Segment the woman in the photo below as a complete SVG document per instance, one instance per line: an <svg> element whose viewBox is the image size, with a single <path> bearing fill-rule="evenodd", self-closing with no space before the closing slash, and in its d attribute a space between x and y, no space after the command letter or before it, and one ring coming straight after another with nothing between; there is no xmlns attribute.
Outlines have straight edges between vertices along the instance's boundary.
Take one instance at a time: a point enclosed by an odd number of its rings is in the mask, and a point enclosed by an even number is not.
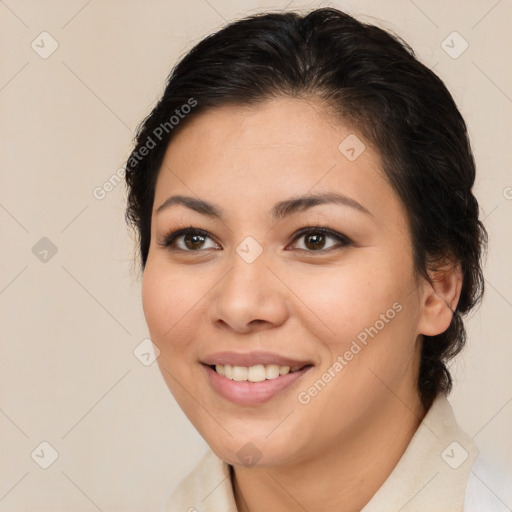
<svg viewBox="0 0 512 512"><path fill-rule="evenodd" d="M159 366L173 396L211 448L194 471L175 488L164 505L164 511L399 511L467 511L475 495L472 473L479 452L472 439L459 428L446 397L452 385L446 363L464 347L465 333L462 317L479 302L483 291L481 257L487 238L472 191L475 167L464 121L442 81L416 59L407 44L377 27L366 25L337 10L325 7L303 16L295 13L261 14L231 24L197 44L173 69L161 100L141 126L127 166L128 202L127 217L137 231L143 272L143 308L153 343L160 349Z"/></svg>

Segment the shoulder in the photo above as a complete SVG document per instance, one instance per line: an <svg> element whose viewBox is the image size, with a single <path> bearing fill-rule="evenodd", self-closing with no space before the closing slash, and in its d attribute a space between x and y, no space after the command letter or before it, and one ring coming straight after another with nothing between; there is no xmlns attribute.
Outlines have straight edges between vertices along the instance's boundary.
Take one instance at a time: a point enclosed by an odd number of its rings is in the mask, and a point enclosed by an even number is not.
<svg viewBox="0 0 512 512"><path fill-rule="evenodd" d="M466 488L463 512L503 512L510 511L510 504L512 504L512 473L491 463L480 455L475 461L473 465L468 479Z"/></svg>
<svg viewBox="0 0 512 512"><path fill-rule="evenodd" d="M235 504L232 490L229 466L209 449L204 455L194 469L179 482L170 492L163 502L159 512L236 512Z"/></svg>

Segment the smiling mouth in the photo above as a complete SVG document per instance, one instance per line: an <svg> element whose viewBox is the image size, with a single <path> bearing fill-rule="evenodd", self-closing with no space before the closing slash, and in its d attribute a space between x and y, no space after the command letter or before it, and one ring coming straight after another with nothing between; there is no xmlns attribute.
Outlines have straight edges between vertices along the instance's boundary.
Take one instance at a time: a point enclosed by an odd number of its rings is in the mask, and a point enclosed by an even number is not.
<svg viewBox="0 0 512 512"><path fill-rule="evenodd" d="M273 364L264 365L262 364L251 366L242 366L222 365L219 364L215 365L207 365L218 374L231 380L240 382L244 381L253 382L261 382L267 380L273 380L290 373L299 372L312 366L311 364L292 367Z"/></svg>

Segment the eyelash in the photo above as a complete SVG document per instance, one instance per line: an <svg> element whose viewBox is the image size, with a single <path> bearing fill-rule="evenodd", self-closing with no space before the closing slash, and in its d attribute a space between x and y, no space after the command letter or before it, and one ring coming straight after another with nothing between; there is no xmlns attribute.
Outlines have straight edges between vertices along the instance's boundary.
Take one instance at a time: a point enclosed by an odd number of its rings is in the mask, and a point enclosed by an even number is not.
<svg viewBox="0 0 512 512"><path fill-rule="evenodd" d="M344 235L328 228L320 226L309 226L301 229L294 233L292 243L304 236L311 233L316 234L321 234L336 239L341 243L337 246L334 246L327 249L312 250L304 249L297 249L303 252L314 253L326 253L336 249L340 249L351 245L352 241ZM207 231L190 226L176 229L163 236L163 238L159 245L166 248L170 248L175 241L179 238L190 234L197 235L210 239L216 243ZM190 253L202 252L204 249L193 250L176 248L172 248L172 250Z"/></svg>

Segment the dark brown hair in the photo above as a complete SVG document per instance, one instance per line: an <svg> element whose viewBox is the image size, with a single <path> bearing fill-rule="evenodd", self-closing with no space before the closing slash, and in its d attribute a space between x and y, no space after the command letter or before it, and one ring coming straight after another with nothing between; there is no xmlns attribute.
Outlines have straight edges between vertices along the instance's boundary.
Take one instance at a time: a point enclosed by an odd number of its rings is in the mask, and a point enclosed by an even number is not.
<svg viewBox="0 0 512 512"><path fill-rule="evenodd" d="M135 147L128 160L126 170L128 201L126 216L137 234L143 271L150 246L151 218L156 181L166 149L174 134L193 117L210 108L227 105L253 105L273 97L284 96L317 98L354 127L376 147L382 159L384 173L407 210L417 272L428 279L437 264L450 260L460 262L463 280L462 291L449 328L437 336L424 336L418 386L423 403L428 407L439 392L450 392L452 382L446 363L462 349L466 335L461 315L469 312L480 300L485 288L480 260L487 241L486 231L479 219L479 206L472 192L475 176L475 165L465 123L451 95L439 77L416 59L413 50L401 39L375 26L362 23L335 8L321 8L302 15L291 12L257 14L232 23L203 39L183 57L171 72L162 98L138 129Z"/></svg>

